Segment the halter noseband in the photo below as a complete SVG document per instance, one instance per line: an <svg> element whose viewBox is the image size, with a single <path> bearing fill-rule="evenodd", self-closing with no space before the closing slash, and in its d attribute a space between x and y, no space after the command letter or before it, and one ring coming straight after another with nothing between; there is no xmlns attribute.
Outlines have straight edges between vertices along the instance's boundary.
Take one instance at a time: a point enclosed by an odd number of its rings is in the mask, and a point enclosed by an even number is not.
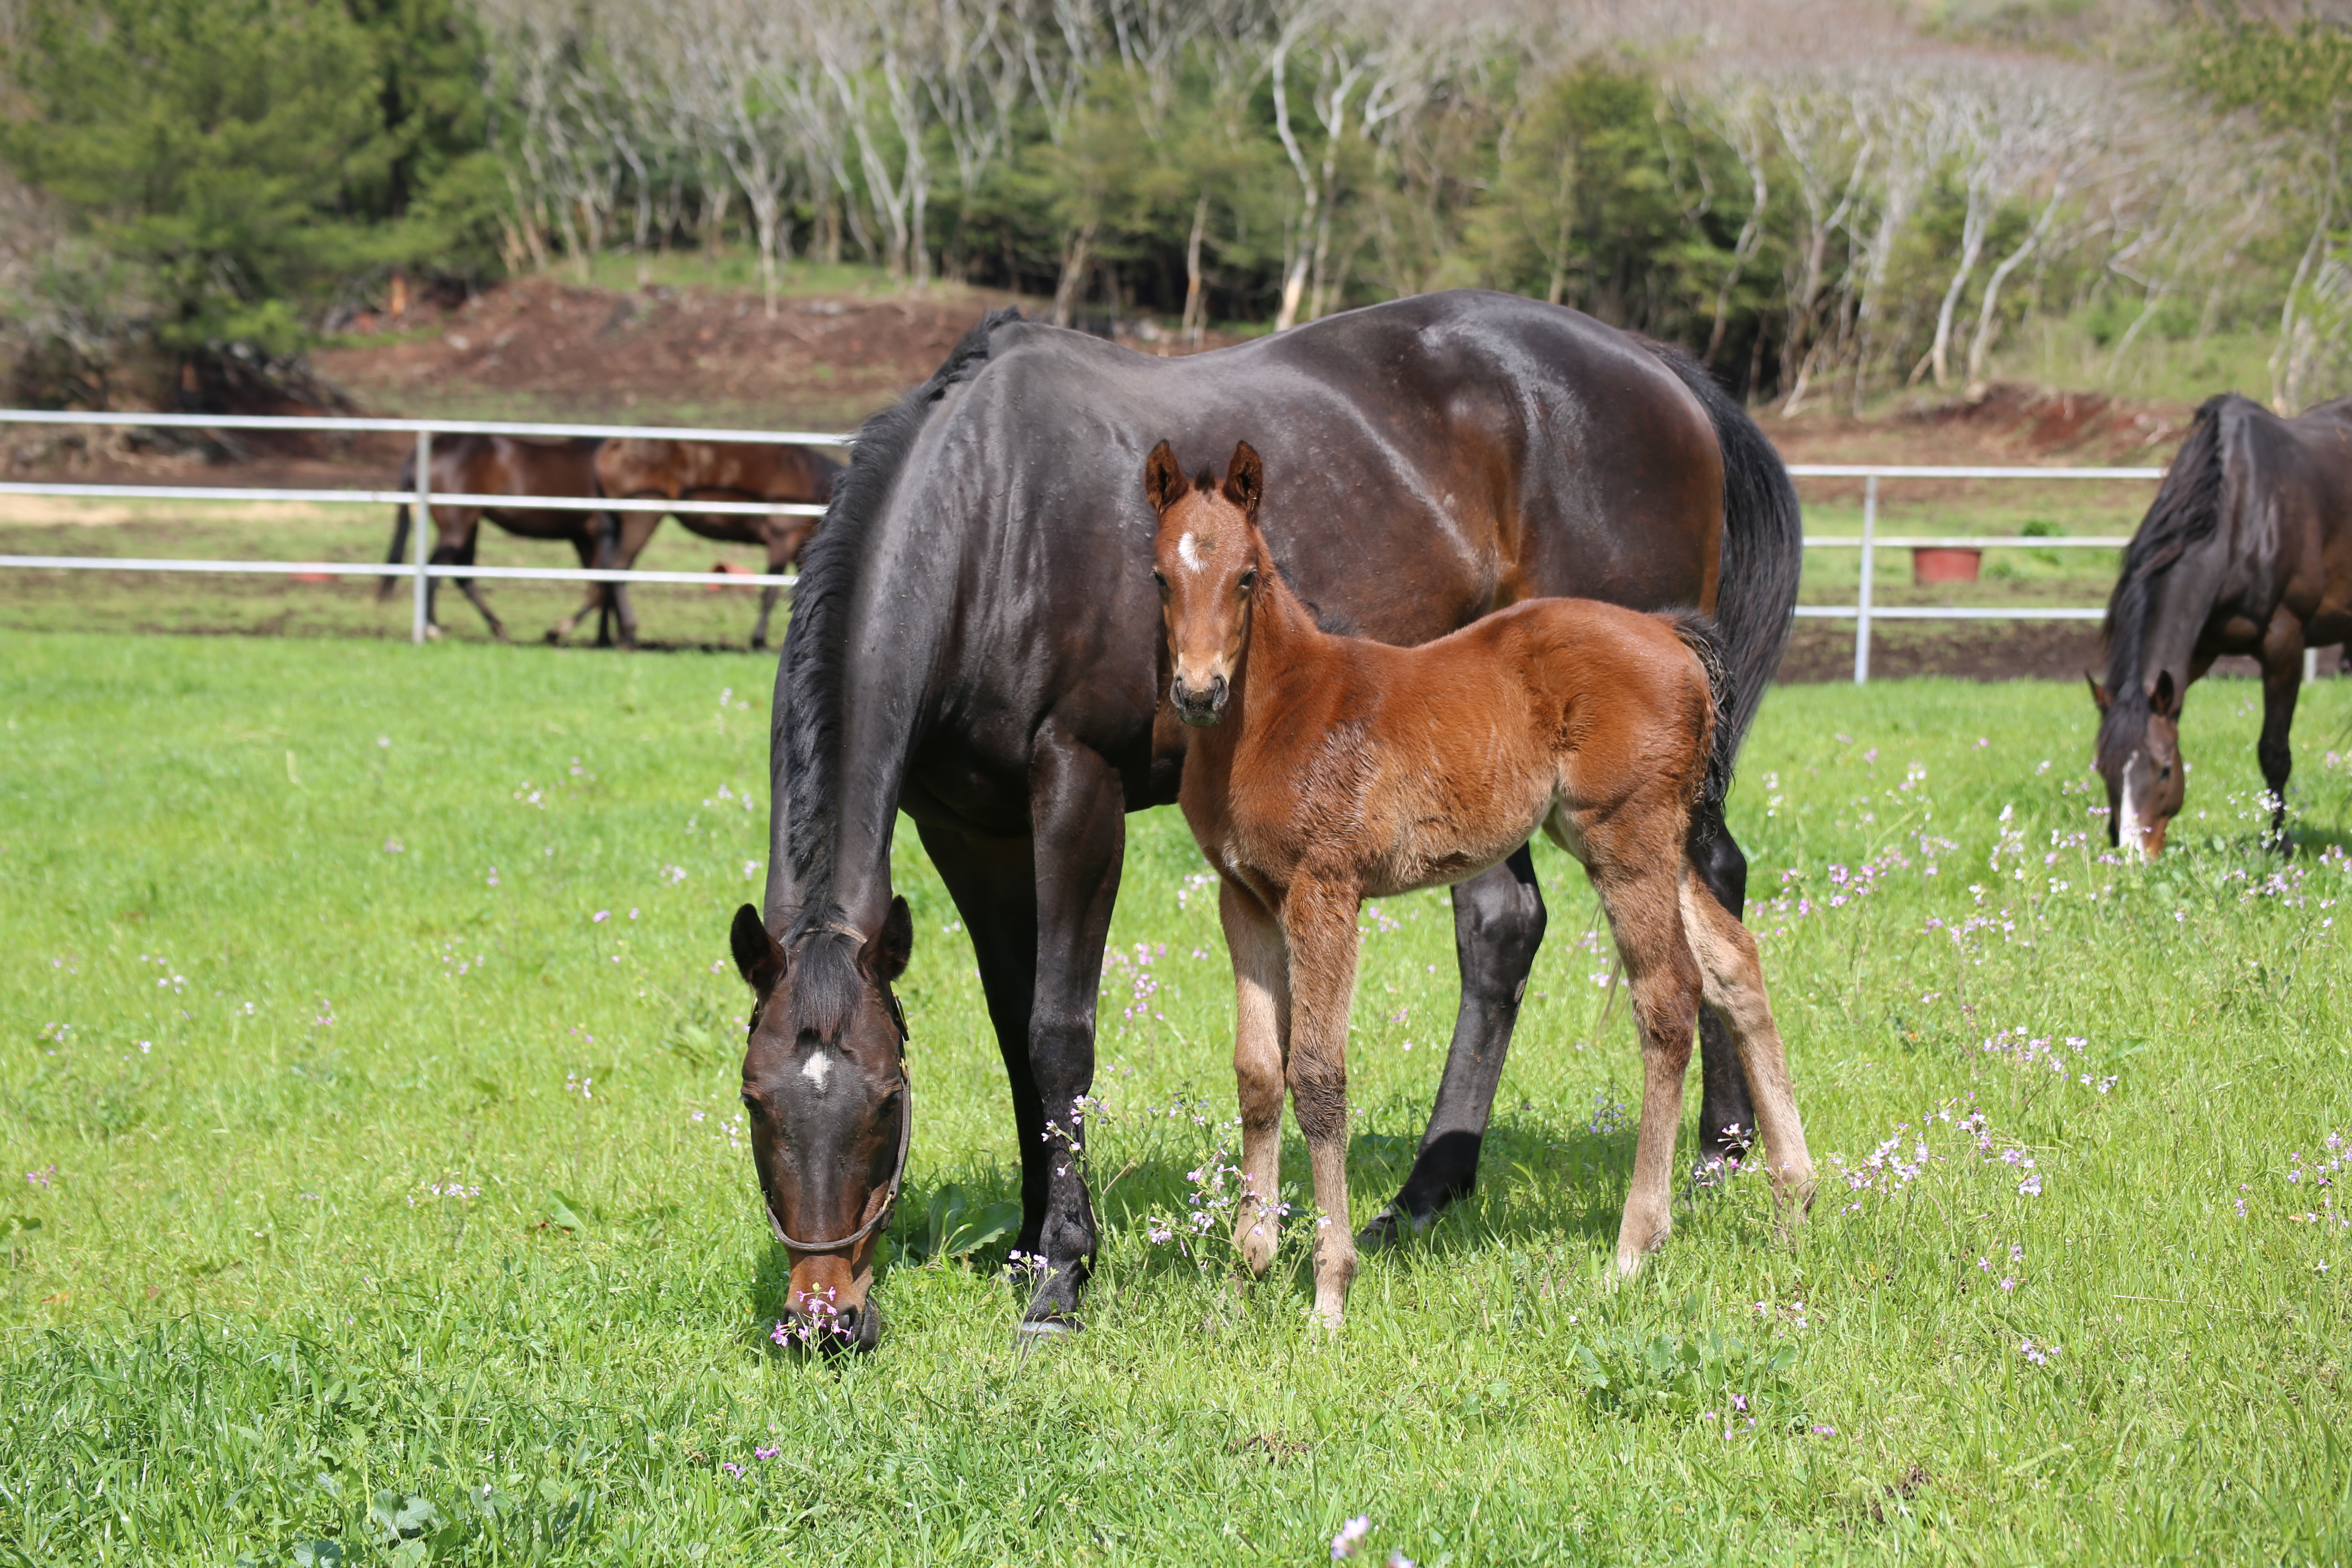
<svg viewBox="0 0 2352 1568"><path fill-rule="evenodd" d="M840 1251L854 1247L888 1221L900 1192L911 1145L912 1100L911 1077L907 1073L906 1048L909 1037L902 1007L894 993L886 984L881 989L899 1037L902 1100L900 1133L893 1171L886 1191L886 1199L878 1212L847 1237L827 1243L808 1243L792 1237L782 1226L772 1203L764 1198L774 1236L789 1249L804 1254ZM864 941L863 933L845 922L835 922L820 929Z"/></svg>

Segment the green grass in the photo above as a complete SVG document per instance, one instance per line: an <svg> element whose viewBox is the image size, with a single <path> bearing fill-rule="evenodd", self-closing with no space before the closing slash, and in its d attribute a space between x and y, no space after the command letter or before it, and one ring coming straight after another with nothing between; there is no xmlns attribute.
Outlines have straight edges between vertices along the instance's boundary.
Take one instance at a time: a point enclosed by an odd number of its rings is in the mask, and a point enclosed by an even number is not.
<svg viewBox="0 0 2352 1568"><path fill-rule="evenodd" d="M1013 1195L1011 1116L956 916L908 833L895 868L919 931L905 992L923 1099L875 1357L803 1363L767 1344L784 1279L730 1128L743 993L724 962L726 921L763 853L767 661L373 644L0 635L0 1558L28 1563L1320 1563L1349 1516L1418 1562L2341 1562L2352 1549L2342 1178L2316 1184L2329 1132L2352 1133L2352 1021L2343 950L2352 682L2310 690L2298 733L2299 857L2283 866L2254 848L2252 686L2215 680L2189 699L2190 814L2153 870L2103 865L2081 780L2091 711L2073 687L1936 684L1778 689L1766 705L1733 806L1764 903L1753 910L1824 1185L1810 1223L1785 1245L1752 1178L1680 1200L1675 1237L1629 1288L1607 1279L1638 1075L1622 1006L1605 1019L1591 895L1547 848L1551 918L1475 1196L1406 1252L1369 1260L1337 1343L1313 1330L1299 1237L1265 1284L1146 1239L1150 1217L1179 1212L1216 1130L1162 1113L1180 1096L1230 1115L1228 983L1208 899L1181 895L1199 858L1172 813L1136 817L1105 999L1096 1161L1108 1232L1085 1334L1023 1356L999 1239L953 1259L924 1254L932 1200L976 1215ZM1454 992L1444 900L1424 895L1370 911L1353 1060L1356 1219L1391 1194L1431 1101ZM2018 1026L2060 1043L2064 1076L1980 1045ZM1129 1022L1138 943L1150 943L1154 1018Z"/></svg>

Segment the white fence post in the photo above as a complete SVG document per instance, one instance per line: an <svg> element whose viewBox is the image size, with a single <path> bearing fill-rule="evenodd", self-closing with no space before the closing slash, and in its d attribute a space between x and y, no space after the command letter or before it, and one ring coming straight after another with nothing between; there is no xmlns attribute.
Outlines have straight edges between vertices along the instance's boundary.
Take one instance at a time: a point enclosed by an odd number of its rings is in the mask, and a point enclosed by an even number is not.
<svg viewBox="0 0 2352 1568"><path fill-rule="evenodd" d="M1863 525L1860 547L1861 559L1853 681L1859 686L1868 681L1874 564L1874 537L1877 511L1878 475L1866 476Z"/></svg>
<svg viewBox="0 0 2352 1568"><path fill-rule="evenodd" d="M2315 682L2318 678L2318 667L2319 648L2307 647L2304 658L2303 679L2305 684Z"/></svg>
<svg viewBox="0 0 2352 1568"><path fill-rule="evenodd" d="M431 483L432 432L421 429L416 434L414 557L415 570L412 641L423 646L428 639L429 581L426 570L437 532L431 512L432 488Z"/></svg>

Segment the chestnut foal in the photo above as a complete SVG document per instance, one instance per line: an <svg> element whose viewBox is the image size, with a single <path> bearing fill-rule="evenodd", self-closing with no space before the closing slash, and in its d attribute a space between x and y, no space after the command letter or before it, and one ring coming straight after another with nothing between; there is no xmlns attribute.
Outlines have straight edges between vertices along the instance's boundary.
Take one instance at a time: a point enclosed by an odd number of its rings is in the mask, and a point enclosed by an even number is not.
<svg viewBox="0 0 2352 1568"><path fill-rule="evenodd" d="M1636 1163L1616 1251L1619 1273L1631 1274L1670 1232L1670 1168L1701 995L1729 1026L1753 1092L1777 1200L1801 1214L1814 1179L1753 939L1690 870L1685 852L1691 808L1705 784L1715 711L1704 621L1568 598L1524 601L1418 648L1328 635L1278 573L1257 526L1263 465L1248 444L1238 445L1221 485L1209 470L1189 483L1166 441L1147 458L1144 487L1158 514L1155 563L1173 670L1170 698L1179 718L1199 730L1188 745L1179 800L1198 843L1221 875L1220 913L1235 970L1244 1197L1234 1238L1253 1273L1263 1275L1275 1255L1280 1124L1286 1077L1307 1147L1322 1229L1316 1258L1316 1308L1335 1327L1357 1267L1347 1188L1346 1031L1356 976L1360 900L1461 881L1499 862L1540 827L1587 868L1617 940L1643 1038L1644 1085Z"/></svg>

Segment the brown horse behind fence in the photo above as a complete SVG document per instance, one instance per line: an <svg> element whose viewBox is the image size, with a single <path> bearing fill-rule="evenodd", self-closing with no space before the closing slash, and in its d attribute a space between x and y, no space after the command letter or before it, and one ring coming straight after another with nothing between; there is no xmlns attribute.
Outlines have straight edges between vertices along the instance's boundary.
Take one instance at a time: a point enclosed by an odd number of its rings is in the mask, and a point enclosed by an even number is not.
<svg viewBox="0 0 2352 1568"><path fill-rule="evenodd" d="M439 437L433 443L431 489L436 494L592 498L596 495L594 461L601 441L593 438L532 440L500 435L466 434ZM436 501L431 509L437 537L430 560L435 564L474 564L480 521L486 519L519 537L570 542L584 570L610 563L625 568L635 559L635 547L616 559L610 555L611 537L593 510L448 505ZM624 643L635 642L635 619L625 584L590 584L582 607L548 631L548 641L562 641L590 610L598 612L598 645L611 645L616 613ZM453 579L500 641L509 635L469 576ZM411 506L399 505L388 563L405 562ZM437 637L437 579L427 583L427 635ZM416 479L413 454L400 469L399 489L414 492ZM389 596L398 580L380 579L379 600Z"/></svg>
<svg viewBox="0 0 2352 1568"><path fill-rule="evenodd" d="M1358 960L1360 900L1460 881L1502 861L1539 826L1588 869L1619 943L1643 1043L1644 1087L1635 1167L1616 1248L1618 1270L1630 1275L1670 1231L1670 1170L1701 996L1728 1024L1753 1093L1776 1197L1802 1213L1814 1178L1752 936L1700 882L1686 856L1692 809L1726 783L1710 765L1719 678L1711 626L1694 614L1650 615L1593 601L1528 600L1409 649L1324 632L1279 573L1256 524L1264 477L1257 453L1240 444L1221 485L1209 471L1189 483L1164 440L1145 464L1176 716L1192 727L1179 797L1190 826L1222 879L1220 910L1235 972L1244 1196L1234 1240L1255 1274L1275 1256L1281 1111L1286 1081L1307 1146L1321 1229L1316 1259L1317 1310L1336 1327L1357 1265L1347 1188L1346 1037Z"/></svg>
<svg viewBox="0 0 2352 1568"><path fill-rule="evenodd" d="M623 438L608 441L595 458L596 493L614 499L637 500L757 501L813 504L828 503L840 464L802 445ZM672 514L688 531L717 542L764 545L769 575L781 574L798 556L817 526L815 516L698 513L681 509ZM659 522L660 512L621 513L615 526L619 553L632 560ZM779 587L772 584L765 588L751 641L753 648L763 648Z"/></svg>

